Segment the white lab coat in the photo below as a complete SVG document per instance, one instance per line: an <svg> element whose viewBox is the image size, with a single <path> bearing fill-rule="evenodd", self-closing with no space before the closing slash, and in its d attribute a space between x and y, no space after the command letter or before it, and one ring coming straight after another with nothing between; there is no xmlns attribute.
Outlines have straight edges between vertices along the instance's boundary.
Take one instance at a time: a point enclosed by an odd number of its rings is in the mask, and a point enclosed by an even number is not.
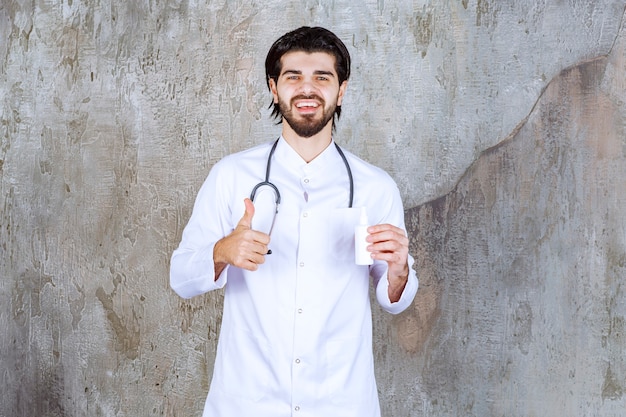
<svg viewBox="0 0 626 417"><path fill-rule="evenodd" d="M355 190L353 208L348 209L349 183L346 168L333 144L308 164L280 137L272 162L270 180L280 191L282 200L271 235L271 253L257 271L252 272L229 266L215 281L212 255L215 242L232 231L245 211L243 200L264 177L271 142L226 157L214 166L198 194L191 218L183 233L183 238L171 261L171 287L184 298L225 287L223 318L213 376L203 416L208 417L379 417L380 413L373 364L371 315L369 293L370 275L376 290L376 297L382 308L394 314L404 311L411 303L419 285L413 269L400 301L391 304L387 295L386 262L376 262L370 266L356 266L354 260L354 228L359 219L359 207L366 206L371 224L390 223L404 228L404 214L398 189L388 174L345 151L353 173ZM274 208L273 194L263 191L255 200L254 228L269 229Z"/></svg>

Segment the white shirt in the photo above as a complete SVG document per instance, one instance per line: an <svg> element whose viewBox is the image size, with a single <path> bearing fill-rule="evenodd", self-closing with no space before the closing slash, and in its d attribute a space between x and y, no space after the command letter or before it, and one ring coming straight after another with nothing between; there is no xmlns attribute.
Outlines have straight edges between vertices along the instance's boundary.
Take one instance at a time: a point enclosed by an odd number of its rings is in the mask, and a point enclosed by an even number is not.
<svg viewBox="0 0 626 417"><path fill-rule="evenodd" d="M171 286L180 295L187 298L225 286L223 318L213 377L204 410L203 417L379 417L380 413L373 363L369 276L375 285L377 302L390 313L399 313L411 304L418 287L417 277L412 268L413 258L409 256L410 276L400 300L392 304L388 298L387 263L378 261L369 267L354 265L354 228L358 221L361 206L366 206L370 224L389 223L404 228L404 212L397 186L387 173L344 151L353 173L355 190L353 208L349 210L349 180L345 166L333 143L312 161L307 164L281 137L272 160L270 180L280 191L281 203L272 231L269 247L272 251L254 273L230 266L214 281L213 247L215 243L233 230L245 211L244 201L256 184L264 180L267 160L272 142L224 158L214 166L198 194L191 218L183 233L182 242L171 258ZM255 215L252 226L267 233L274 209L273 194L265 192L255 198Z"/></svg>

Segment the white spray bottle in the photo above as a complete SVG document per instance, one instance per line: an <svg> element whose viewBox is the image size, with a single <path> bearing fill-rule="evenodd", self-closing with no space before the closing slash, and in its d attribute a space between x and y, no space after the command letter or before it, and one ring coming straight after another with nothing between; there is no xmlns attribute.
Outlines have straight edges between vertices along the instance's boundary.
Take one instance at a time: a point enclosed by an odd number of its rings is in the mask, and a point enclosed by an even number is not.
<svg viewBox="0 0 626 417"><path fill-rule="evenodd" d="M367 230L368 226L368 219L366 209L366 207L361 207L360 218L359 224L355 228L355 263L358 265L369 265L373 264L373 260L369 251L366 249L369 244L366 240L368 234Z"/></svg>

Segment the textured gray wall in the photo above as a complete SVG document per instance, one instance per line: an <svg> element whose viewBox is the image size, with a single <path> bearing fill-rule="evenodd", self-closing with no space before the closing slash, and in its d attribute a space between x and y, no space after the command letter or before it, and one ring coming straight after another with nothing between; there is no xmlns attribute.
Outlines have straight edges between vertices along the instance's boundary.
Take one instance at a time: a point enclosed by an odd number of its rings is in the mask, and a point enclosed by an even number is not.
<svg viewBox="0 0 626 417"><path fill-rule="evenodd" d="M354 58L354 70L337 133L338 142L390 172L401 186L421 287L413 307L395 318L374 310L377 371L384 416L623 416L626 405L626 57L625 0L523 1L485 0L433 1L161 1L65 0L60 2L4 0L0 6L0 350L0 416L194 416L201 411L213 363L223 299L218 292L187 301L178 298L168 287L168 261L188 218L196 191L213 163L226 154L275 137L279 131L270 119L263 70L264 54L277 36L302 24L326 25L347 41Z"/></svg>

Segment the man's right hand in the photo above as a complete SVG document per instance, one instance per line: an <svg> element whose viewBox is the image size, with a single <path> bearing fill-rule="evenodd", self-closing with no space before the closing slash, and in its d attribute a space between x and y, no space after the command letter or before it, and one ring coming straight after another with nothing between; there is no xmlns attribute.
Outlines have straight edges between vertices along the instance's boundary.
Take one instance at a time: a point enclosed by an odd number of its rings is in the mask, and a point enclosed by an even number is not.
<svg viewBox="0 0 626 417"><path fill-rule="evenodd" d="M233 232L216 242L214 249L213 256L215 267L215 279L217 279L227 264L251 271L258 270L258 265L264 263L268 248L270 236L262 232L256 231L251 229L251 224L255 210L253 202L248 198L244 199L245 209L245 213L237 225Z"/></svg>

